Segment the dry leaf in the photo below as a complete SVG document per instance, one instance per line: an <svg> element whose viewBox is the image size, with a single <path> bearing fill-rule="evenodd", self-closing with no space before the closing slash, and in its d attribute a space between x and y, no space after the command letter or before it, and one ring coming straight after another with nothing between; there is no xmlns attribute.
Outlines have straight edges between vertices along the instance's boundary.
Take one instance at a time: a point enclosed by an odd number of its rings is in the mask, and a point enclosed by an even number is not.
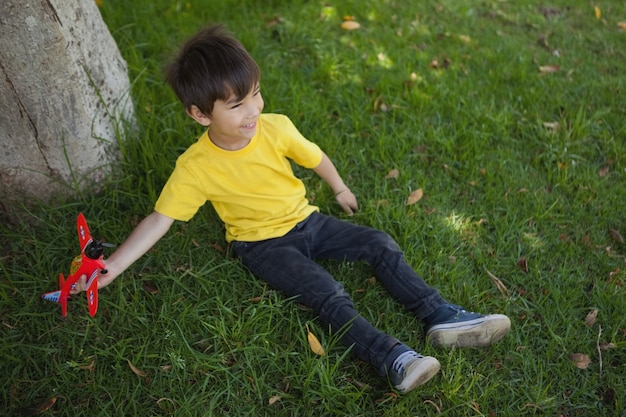
<svg viewBox="0 0 626 417"><path fill-rule="evenodd" d="M423 192L422 188L420 188L410 193L406 203L406 205L411 205L416 203L421 200L423 196Z"/></svg>
<svg viewBox="0 0 626 417"><path fill-rule="evenodd" d="M280 16L276 16L275 18L267 22L266 22L265 26L268 28L274 27L282 22L282 18Z"/></svg>
<svg viewBox="0 0 626 417"><path fill-rule="evenodd" d="M343 22L342 21L341 27L343 30L350 31L358 29L362 26L357 22L353 20L347 20Z"/></svg>
<svg viewBox="0 0 626 417"><path fill-rule="evenodd" d="M147 375L146 373L140 370L133 365L130 361L131 360L127 360L128 364L132 371L132 372L141 377L146 377Z"/></svg>
<svg viewBox="0 0 626 417"><path fill-rule="evenodd" d="M626 22L618 22L618 24L617 24L619 29L623 31L626 31Z"/></svg>
<svg viewBox="0 0 626 417"><path fill-rule="evenodd" d="M580 353L573 353L568 355L568 359L578 368L581 369L585 369L590 365L591 361L588 355Z"/></svg>
<svg viewBox="0 0 626 417"><path fill-rule="evenodd" d="M528 273L528 269L527 260L525 257L522 257L518 259L517 264L518 266L523 272Z"/></svg>
<svg viewBox="0 0 626 417"><path fill-rule="evenodd" d="M623 245L625 242L624 238L623 237L620 232L616 229L610 229L609 231L612 238L615 242Z"/></svg>
<svg viewBox="0 0 626 417"><path fill-rule="evenodd" d="M598 173L600 177L604 177L609 174L610 170L610 168L608 165L603 167L599 170L599 173Z"/></svg>
<svg viewBox="0 0 626 417"><path fill-rule="evenodd" d="M271 406L277 402L281 400L281 396L277 395L271 396L268 402L269 406Z"/></svg>
<svg viewBox="0 0 626 417"><path fill-rule="evenodd" d="M325 350L321 345L319 341L315 336L309 329L308 325L306 325L308 342L312 351L316 354L322 356L326 355L325 354Z"/></svg>
<svg viewBox="0 0 626 417"><path fill-rule="evenodd" d="M543 126L549 130L556 131L558 131L560 128L560 123L558 122L543 122Z"/></svg>
<svg viewBox="0 0 626 417"><path fill-rule="evenodd" d="M494 275L489 271L487 269L487 273L498 289L504 297L508 297L509 295L508 290L501 280Z"/></svg>
<svg viewBox="0 0 626 417"><path fill-rule="evenodd" d="M152 295L155 295L159 293L158 289L155 284L151 281L144 281L142 285L143 289Z"/></svg>
<svg viewBox="0 0 626 417"><path fill-rule="evenodd" d="M20 414L24 416L36 416L41 414L49 410L55 403L57 399L56 397L53 397L47 400L36 406L20 410Z"/></svg>
<svg viewBox="0 0 626 417"><path fill-rule="evenodd" d="M585 319L585 324L589 327L593 327L596 321L598 313L598 311L596 308L588 313Z"/></svg>
<svg viewBox="0 0 626 417"><path fill-rule="evenodd" d="M88 365L85 365L79 366L79 369L86 370L90 372L93 372L95 369L95 360L91 360L93 361Z"/></svg>
<svg viewBox="0 0 626 417"><path fill-rule="evenodd" d="M382 94L381 96L380 94L375 100L373 105L374 111L379 111L386 112L390 110L388 106L384 103Z"/></svg>
<svg viewBox="0 0 626 417"><path fill-rule="evenodd" d="M613 349L617 346L613 343L607 343L603 341L599 343L599 347L600 349L605 351L611 349Z"/></svg>
<svg viewBox="0 0 626 417"><path fill-rule="evenodd" d="M394 168L395 169L390 170L386 176L385 179L397 179L399 176L399 170Z"/></svg>
<svg viewBox="0 0 626 417"><path fill-rule="evenodd" d="M600 19L602 15L601 9L597 6L594 6L594 10L596 19Z"/></svg>
<svg viewBox="0 0 626 417"><path fill-rule="evenodd" d="M225 253L225 249L224 248L221 244L217 243L212 243L209 245L218 251L223 254Z"/></svg>
<svg viewBox="0 0 626 417"><path fill-rule="evenodd" d="M560 67L561 66L555 65L547 65L545 66L540 66L539 69L541 73L553 73L559 71Z"/></svg>

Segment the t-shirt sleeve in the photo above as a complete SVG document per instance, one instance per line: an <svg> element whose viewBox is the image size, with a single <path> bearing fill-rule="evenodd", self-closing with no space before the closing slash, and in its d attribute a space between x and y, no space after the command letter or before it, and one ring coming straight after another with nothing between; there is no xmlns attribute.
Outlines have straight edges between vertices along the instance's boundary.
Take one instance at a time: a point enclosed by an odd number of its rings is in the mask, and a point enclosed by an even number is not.
<svg viewBox="0 0 626 417"><path fill-rule="evenodd" d="M323 153L320 147L307 139L300 133L291 120L285 117L284 133L287 140L287 148L285 154L288 158L292 159L295 163L305 168L309 169L317 167L322 162Z"/></svg>
<svg viewBox="0 0 626 417"><path fill-rule="evenodd" d="M194 175L190 173L186 166L178 161L176 166L170 177L163 188L159 197L155 205L155 211L172 218L176 220L189 221L207 201L206 197L199 187L197 186L198 182L194 180Z"/></svg>

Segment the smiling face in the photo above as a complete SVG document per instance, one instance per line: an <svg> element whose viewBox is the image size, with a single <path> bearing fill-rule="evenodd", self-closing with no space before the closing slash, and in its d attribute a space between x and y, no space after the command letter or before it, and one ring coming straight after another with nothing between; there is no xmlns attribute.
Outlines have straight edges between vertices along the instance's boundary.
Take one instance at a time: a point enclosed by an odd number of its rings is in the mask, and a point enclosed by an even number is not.
<svg viewBox="0 0 626 417"><path fill-rule="evenodd" d="M187 112L193 119L202 125L209 127L209 136L212 142L219 147L228 150L236 150L241 149L247 145L256 133L258 119L264 107L264 103L258 83L253 90L246 96L240 99L234 94L231 94L230 98L226 100L216 100L210 115L203 114L197 106L192 106Z"/></svg>

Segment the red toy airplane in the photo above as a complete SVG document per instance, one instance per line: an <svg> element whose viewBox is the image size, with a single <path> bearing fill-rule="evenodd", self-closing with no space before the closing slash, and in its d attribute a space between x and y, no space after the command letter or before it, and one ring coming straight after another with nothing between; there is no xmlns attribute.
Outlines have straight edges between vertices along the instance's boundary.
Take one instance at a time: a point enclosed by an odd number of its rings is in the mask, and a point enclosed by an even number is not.
<svg viewBox="0 0 626 417"><path fill-rule="evenodd" d="M107 272L103 260L103 248L107 245L100 241L92 239L86 220L82 213L79 213L77 220L77 226L79 242L81 250L81 254L75 257L71 263L70 274L66 280L61 272L59 276L59 280L60 290L43 294L41 298L51 301L56 302L61 304L62 312L62 316L66 318L67 312L67 300L69 299L70 291L82 275L87 275L86 290L90 317L93 317L96 313L98 305L98 274Z"/></svg>

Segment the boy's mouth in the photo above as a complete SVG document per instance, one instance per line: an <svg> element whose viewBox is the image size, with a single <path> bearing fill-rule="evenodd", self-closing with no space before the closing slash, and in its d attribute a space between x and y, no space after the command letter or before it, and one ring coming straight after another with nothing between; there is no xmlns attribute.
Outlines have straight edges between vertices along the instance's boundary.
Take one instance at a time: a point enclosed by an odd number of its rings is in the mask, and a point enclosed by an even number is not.
<svg viewBox="0 0 626 417"><path fill-rule="evenodd" d="M244 127L242 128L249 129L256 127L256 122L252 122L254 123L250 123L242 126Z"/></svg>

